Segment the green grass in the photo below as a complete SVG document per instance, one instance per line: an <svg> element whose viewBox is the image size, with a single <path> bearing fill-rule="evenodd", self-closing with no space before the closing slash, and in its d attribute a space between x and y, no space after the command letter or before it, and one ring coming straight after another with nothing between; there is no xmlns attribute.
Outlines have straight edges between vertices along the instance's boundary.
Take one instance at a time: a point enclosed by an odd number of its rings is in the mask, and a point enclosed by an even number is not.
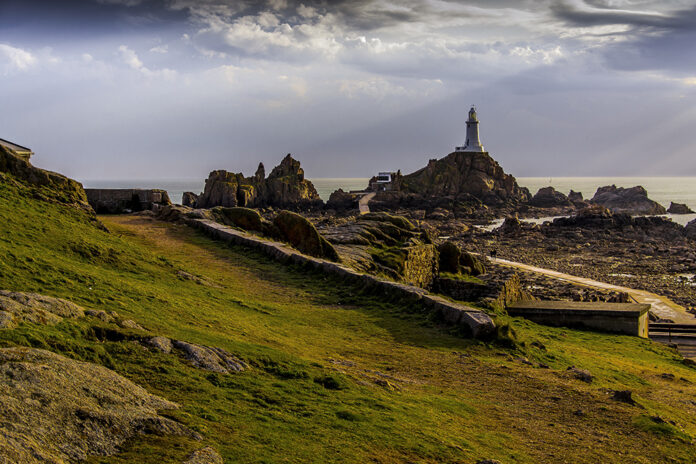
<svg viewBox="0 0 696 464"><path fill-rule="evenodd" d="M544 327L520 319L498 318L515 332L508 346L466 340L423 313L419 307L391 300L310 270L281 265L258 253L220 244L187 227L134 216L101 218L111 232L98 229L84 214L65 205L32 199L24 188L0 182L0 288L36 292L66 298L88 308L114 310L146 327L150 333L223 348L251 365L243 374L223 375L197 369L175 355L152 352L133 342L142 334L89 318L65 321L53 328L28 324L0 332L0 346L26 345L45 348L71 357L105 365L159 395L182 405L180 409L166 413L204 435L203 443L177 437L142 436L129 443L119 456L91 458L91 463L179 462L194 449L210 444L220 451L228 463L310 462L463 463L491 457L506 463L574 462L694 462L696 453L689 442L696 433L695 406L689 402L696 392L696 371L683 365L674 351L642 339ZM610 400L609 390L631 389L643 409ZM590 370L596 379L590 386L567 376L564 369L572 365ZM643 419L658 415L679 433L668 433ZM201 281L180 279L178 270L200 277ZM663 372L675 374L675 381L660 377ZM520 363L517 357L527 357L534 365Z"/></svg>

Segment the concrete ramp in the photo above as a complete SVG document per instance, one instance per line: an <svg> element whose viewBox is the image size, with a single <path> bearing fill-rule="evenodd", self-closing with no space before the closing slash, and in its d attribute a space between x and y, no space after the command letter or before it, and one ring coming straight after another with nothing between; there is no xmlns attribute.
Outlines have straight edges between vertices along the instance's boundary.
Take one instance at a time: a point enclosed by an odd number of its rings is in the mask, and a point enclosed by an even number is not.
<svg viewBox="0 0 696 464"><path fill-rule="evenodd" d="M370 200L371 200L375 197L376 193L372 192L365 195L360 198L359 203L359 210L361 215L366 214L370 212L369 205L368 205Z"/></svg>

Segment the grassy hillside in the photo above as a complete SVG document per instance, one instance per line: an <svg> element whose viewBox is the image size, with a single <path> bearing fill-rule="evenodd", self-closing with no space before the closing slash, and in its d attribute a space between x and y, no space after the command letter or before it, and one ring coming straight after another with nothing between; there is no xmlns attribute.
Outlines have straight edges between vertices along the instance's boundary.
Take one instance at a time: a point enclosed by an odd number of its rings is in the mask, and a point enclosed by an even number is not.
<svg viewBox="0 0 696 464"><path fill-rule="evenodd" d="M543 327L521 320L506 320L516 335L489 344L462 339L406 304L388 301L317 273L276 263L261 254L217 243L188 228L137 216L101 217L109 232L100 229L78 208L34 198L29 189L6 176L0 183L0 288L36 292L69 299L87 308L110 310L133 319L154 334L226 349L251 366L244 372L227 376L197 369L181 358L149 350L134 341L140 333L91 319L67 320L54 327L26 324L12 330L0 330L0 346L24 345L44 348L75 358L105 365L154 393L181 404L181 410L166 413L205 436L202 444L186 438L144 436L128 444L119 456L91 458L94 463L181 462L188 453L208 443L220 451L227 462L244 463L365 463L472 463L487 457L505 463L694 462L696 371L684 365L671 349L635 338ZM590 370L596 379L590 384L578 380L565 370L572 366ZM637 406L611 400L611 391L632 389Z"/></svg>

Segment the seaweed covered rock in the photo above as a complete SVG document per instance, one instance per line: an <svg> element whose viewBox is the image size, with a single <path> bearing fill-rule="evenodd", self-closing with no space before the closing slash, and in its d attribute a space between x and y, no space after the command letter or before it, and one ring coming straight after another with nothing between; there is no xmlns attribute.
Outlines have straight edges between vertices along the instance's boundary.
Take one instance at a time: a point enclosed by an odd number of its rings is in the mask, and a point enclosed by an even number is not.
<svg viewBox="0 0 696 464"><path fill-rule="evenodd" d="M4 179L3 173L8 174L21 181L34 189L34 194L36 198L70 204L75 204L90 211L85 192L81 184L74 180L59 174L34 167L28 161L14 153L7 147L0 145L0 181Z"/></svg>
<svg viewBox="0 0 696 464"><path fill-rule="evenodd" d="M78 361L41 349L13 347L0 349L0 443L0 454L6 461L19 464L40 462L59 463L81 461L92 455L113 455L124 442L144 433L177 435L199 438L197 434L179 423L158 414L159 410L177 409L177 405L160 397L153 395L129 380L102 366Z"/></svg>
<svg viewBox="0 0 696 464"><path fill-rule="evenodd" d="M266 171L261 163L254 176L246 178L242 173L231 173L224 170L219 170L211 172L205 184L204 192L198 197L195 205L199 208L211 208L216 206L233 207L239 206L246 207L259 207L310 208L324 205L312 183L304 177L304 172L298 161L289 154L271 172L267 178L264 177Z"/></svg>
<svg viewBox="0 0 696 464"><path fill-rule="evenodd" d="M334 261L340 261L339 256L334 247L323 237L319 233L313 224L301 215L288 211L281 211L274 219L273 223L278 230L280 237L302 252L312 256L328 259Z"/></svg>

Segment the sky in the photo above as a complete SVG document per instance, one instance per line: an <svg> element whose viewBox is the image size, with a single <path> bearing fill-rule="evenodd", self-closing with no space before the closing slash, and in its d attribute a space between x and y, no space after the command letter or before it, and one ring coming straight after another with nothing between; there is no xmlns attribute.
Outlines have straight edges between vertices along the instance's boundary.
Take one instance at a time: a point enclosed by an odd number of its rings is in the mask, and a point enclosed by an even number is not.
<svg viewBox="0 0 696 464"><path fill-rule="evenodd" d="M443 157L464 143L466 114L473 103L478 109L482 145L510 173L516 176L696 176L696 0L404 0L265 1L179 0L0 0L0 137L34 149L33 164L80 179L142 179L205 178L212 169L223 169L252 175L261 160L269 172L288 152L301 162L308 177L368 177L382 170L416 171L430 159Z"/></svg>

